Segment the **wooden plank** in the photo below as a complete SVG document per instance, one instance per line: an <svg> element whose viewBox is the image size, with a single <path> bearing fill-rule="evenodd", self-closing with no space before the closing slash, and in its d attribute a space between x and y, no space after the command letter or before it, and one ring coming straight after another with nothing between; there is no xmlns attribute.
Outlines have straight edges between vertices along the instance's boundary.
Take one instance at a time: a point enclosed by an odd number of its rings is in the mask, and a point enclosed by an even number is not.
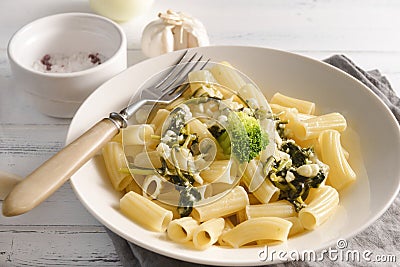
<svg viewBox="0 0 400 267"><path fill-rule="evenodd" d="M0 169L6 171L13 172L18 175L25 176L34 170L35 166L38 166L58 151L64 146L68 125L39 125L27 124L23 125L9 124L2 124L0 139L0 155L2 159L0 163Z"/></svg>
<svg viewBox="0 0 400 267"><path fill-rule="evenodd" d="M46 160L63 147L66 133L67 125L3 125L0 132L0 169L9 172L25 177ZM99 224L86 210L77 199L68 182L52 196L38 207L26 214L17 217L7 218L0 216L0 225L46 225L50 224L57 225L63 225L67 224L74 225L97 225Z"/></svg>
<svg viewBox="0 0 400 267"><path fill-rule="evenodd" d="M101 225L85 208L76 197L69 183L66 183L52 196L37 207L25 214L13 217L5 217L0 215L0 229L5 226L14 226L51 225L68 225L72 226L91 225ZM0 209L3 202L0 200Z"/></svg>
<svg viewBox="0 0 400 267"><path fill-rule="evenodd" d="M180 9L199 18L205 25L210 36L211 44L248 44L265 46L289 50L313 50L317 49L346 51L350 50L363 51L399 51L400 37L395 34L400 24L400 19L394 11L399 7L399 2L395 1L352 1L284 1L237 1L225 0L223 1L214 1L211 8L200 8L191 1L176 1ZM159 2L156 6L162 11L171 7L170 3Z"/></svg>
<svg viewBox="0 0 400 267"><path fill-rule="evenodd" d="M69 226L32 226L28 227L12 226L5 227L3 225L0 229L0 266L121 266L113 245L104 228L100 226L73 227Z"/></svg>
<svg viewBox="0 0 400 267"><path fill-rule="evenodd" d="M303 1L278 0L272 1L254 0L248 1L228 0L214 1L209 3L213 8L199 8L196 0L177 0L172 2L157 1L145 18L134 20L129 23L121 24L127 32L129 47L140 47L140 34L145 24L156 18L157 13L171 8L178 11L183 11L200 19L206 25L212 44L247 44L267 46L289 50L298 49L308 50L319 49L329 50L400 51L400 36L396 33L400 24L400 18L394 10L399 9L399 2L394 0L386 1L373 0L363 1L313 1L309 0ZM2 18L2 26L0 30L0 47L5 48L9 39L16 30L33 19L51 14L72 11L91 12L87 2L74 0L68 2L46 0L41 3L47 8L34 8L34 12L20 7L29 5L30 0L22 0L18 1L3 1L1 10L9 10ZM228 7L230 12L225 12ZM207 6L207 2L201 5ZM19 15L15 17L16 11Z"/></svg>

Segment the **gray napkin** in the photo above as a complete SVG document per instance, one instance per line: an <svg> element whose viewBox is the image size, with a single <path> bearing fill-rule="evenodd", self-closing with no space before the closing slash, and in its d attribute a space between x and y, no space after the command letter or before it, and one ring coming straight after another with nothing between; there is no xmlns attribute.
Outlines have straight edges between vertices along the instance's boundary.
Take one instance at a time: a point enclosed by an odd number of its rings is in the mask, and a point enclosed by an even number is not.
<svg viewBox="0 0 400 267"><path fill-rule="evenodd" d="M371 226L355 237L347 241L349 249L353 250L362 251L368 250L373 252L373 255L395 255L397 258L397 264L400 260L400 252L399 248L400 240L400 196L398 196L391 207L387 210L385 214ZM335 55L324 60L324 61L346 72L362 82L384 101L400 123L400 99L396 95L387 79L377 70L365 71L360 68L349 59L342 55ZM164 266L162 267L177 266L198 267L206 265L195 264L181 261L160 255L140 247L123 239L107 229L109 235L120 258L121 264L125 267L143 267ZM366 266L374 263L368 263L362 260L358 261L340 262L331 260L327 257L321 262L307 262L295 261L276 265L280 267L293 266L332 266ZM394 266L396 263L387 263L381 266Z"/></svg>

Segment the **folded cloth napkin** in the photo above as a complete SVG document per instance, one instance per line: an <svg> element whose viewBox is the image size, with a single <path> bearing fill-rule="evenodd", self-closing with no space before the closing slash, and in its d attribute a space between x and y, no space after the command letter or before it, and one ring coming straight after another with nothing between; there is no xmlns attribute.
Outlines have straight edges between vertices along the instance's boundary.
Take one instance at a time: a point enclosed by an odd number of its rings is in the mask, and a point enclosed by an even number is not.
<svg viewBox="0 0 400 267"><path fill-rule="evenodd" d="M400 242L400 196L398 196L392 205L381 218L377 220L374 224L358 235L350 240L346 240L348 243L347 248L352 250L362 252L367 250L373 252L371 258L375 255L397 255L397 264L400 260L400 250L398 245ZM369 71L364 71L343 55L335 55L323 61L346 72L363 83L373 91L390 109L400 123L400 99L396 95L387 79L377 70ZM195 267L206 266L181 261L160 255L140 247L125 240L107 229L109 235L120 258L121 264L125 267L148 267L159 266L168 267L170 266ZM362 260L358 261L338 262L325 257L322 262L302 262L298 261L279 264L277 266L281 267L286 266L318 266L322 264L324 266L365 266L369 264Z"/></svg>

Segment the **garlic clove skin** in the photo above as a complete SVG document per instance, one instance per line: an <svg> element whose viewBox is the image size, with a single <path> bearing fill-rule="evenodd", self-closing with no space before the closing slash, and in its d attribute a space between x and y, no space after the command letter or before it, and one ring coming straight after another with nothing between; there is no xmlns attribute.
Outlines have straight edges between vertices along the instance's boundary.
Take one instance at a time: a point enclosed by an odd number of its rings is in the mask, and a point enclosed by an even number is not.
<svg viewBox="0 0 400 267"><path fill-rule="evenodd" d="M148 57L152 57L177 50L189 48L209 45L209 40L207 32L203 24L198 20L181 12L177 13L169 10L165 13L159 13L159 19L153 21L148 24L143 31L141 44L143 53Z"/></svg>
<svg viewBox="0 0 400 267"><path fill-rule="evenodd" d="M149 57L153 57L169 52L173 51L174 45L173 47L174 37L170 26L164 24L163 20L159 19L154 21L147 25L143 32L147 33L142 35L141 46L142 44L142 50L145 55Z"/></svg>

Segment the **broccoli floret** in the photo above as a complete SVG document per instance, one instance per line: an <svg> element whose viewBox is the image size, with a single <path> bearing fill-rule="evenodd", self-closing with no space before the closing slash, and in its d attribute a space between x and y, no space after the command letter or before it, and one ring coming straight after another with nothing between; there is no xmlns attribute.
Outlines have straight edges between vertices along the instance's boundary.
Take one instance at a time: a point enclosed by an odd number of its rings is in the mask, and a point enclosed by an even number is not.
<svg viewBox="0 0 400 267"><path fill-rule="evenodd" d="M264 131L261 128L259 120L244 112L241 111L237 112L229 112L226 130L217 139L225 154L229 155L231 153L241 162L248 162L258 156L261 151L265 149L268 144L268 134Z"/></svg>

